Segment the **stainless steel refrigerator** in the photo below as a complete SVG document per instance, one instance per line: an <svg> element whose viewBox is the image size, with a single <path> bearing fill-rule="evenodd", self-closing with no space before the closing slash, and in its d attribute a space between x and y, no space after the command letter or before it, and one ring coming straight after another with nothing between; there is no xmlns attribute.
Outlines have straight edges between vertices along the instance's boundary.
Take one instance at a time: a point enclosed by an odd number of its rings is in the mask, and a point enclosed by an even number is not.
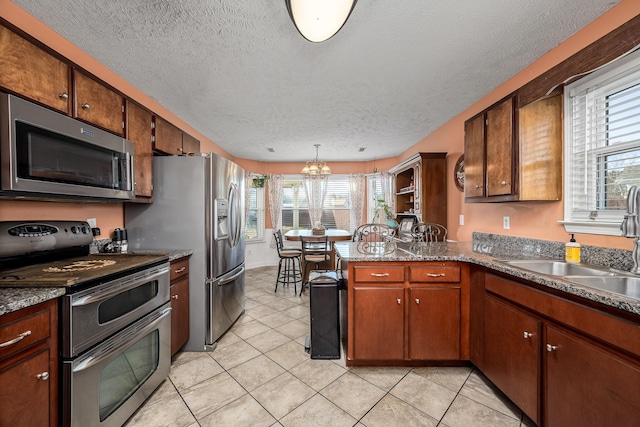
<svg viewBox="0 0 640 427"><path fill-rule="evenodd" d="M244 170L231 161L212 153L205 156L170 156L154 157L154 192L152 204L125 204L125 225L128 230L129 250L193 250L189 266L190 337L184 349L190 351L213 350L216 342L233 324L244 311L244 255L245 251L244 230Z"/></svg>

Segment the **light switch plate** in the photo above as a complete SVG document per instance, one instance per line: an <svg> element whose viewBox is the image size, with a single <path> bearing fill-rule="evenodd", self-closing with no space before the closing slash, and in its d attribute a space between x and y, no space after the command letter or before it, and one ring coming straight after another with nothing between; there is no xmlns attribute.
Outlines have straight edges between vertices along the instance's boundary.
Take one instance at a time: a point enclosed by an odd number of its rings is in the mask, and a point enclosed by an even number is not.
<svg viewBox="0 0 640 427"><path fill-rule="evenodd" d="M510 229L510 216L503 216L503 229L508 230Z"/></svg>
<svg viewBox="0 0 640 427"><path fill-rule="evenodd" d="M464 225L464 215L459 215L459 225Z"/></svg>

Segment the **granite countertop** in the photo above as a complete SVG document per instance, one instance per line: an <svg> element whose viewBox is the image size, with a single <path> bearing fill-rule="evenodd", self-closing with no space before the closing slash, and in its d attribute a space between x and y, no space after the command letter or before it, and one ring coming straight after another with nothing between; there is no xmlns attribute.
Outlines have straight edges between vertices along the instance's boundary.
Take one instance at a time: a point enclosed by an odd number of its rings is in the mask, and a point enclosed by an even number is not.
<svg viewBox="0 0 640 427"><path fill-rule="evenodd" d="M509 265L499 261L506 259L539 259L543 258L562 260L559 256L542 256L538 253L512 251L508 254L502 253L482 253L477 250L481 247L476 243L408 243L392 242L388 243L366 242L355 243L335 242L335 249L341 259L353 262L431 261L459 261L482 266L539 284L551 288L635 314L640 315L640 300L614 293L601 290L565 280L561 277L542 274ZM600 264L610 266L610 262Z"/></svg>
<svg viewBox="0 0 640 427"><path fill-rule="evenodd" d="M0 288L0 316L15 311L52 299L58 298L66 293L66 287L30 287L12 288L9 287L5 288ZM134 250L127 253L132 254L154 254L163 255L168 254L169 262L193 254L193 250Z"/></svg>

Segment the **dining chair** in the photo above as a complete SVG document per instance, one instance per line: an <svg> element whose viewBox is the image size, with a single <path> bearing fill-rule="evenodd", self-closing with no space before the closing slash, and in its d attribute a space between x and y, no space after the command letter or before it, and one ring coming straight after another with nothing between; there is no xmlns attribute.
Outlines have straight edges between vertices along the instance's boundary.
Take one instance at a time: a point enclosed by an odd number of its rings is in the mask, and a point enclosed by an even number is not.
<svg viewBox="0 0 640 427"><path fill-rule="evenodd" d="M377 223L368 223L360 226L355 230L352 239L353 242L383 242L393 237L395 233L395 229L387 224Z"/></svg>
<svg viewBox="0 0 640 427"><path fill-rule="evenodd" d="M278 252L279 260L276 284L274 292L277 292L278 283L282 283L283 285L287 285L292 281L294 285L294 294L297 294L297 282L302 280L301 261L302 251L297 248L285 248L283 244L282 234L279 230L273 233L276 244L276 248ZM296 267L296 260L297 262L297 270Z"/></svg>
<svg viewBox="0 0 640 427"><path fill-rule="evenodd" d="M330 266L331 254L331 247L328 241L328 235L324 235L322 236L301 236L302 266L302 273L303 281L300 294L301 295L305 285L305 280L308 276L309 270L309 265L312 264L316 267L312 270L322 270L327 271L331 270Z"/></svg>
<svg viewBox="0 0 640 427"><path fill-rule="evenodd" d="M434 223L416 223L412 228L411 233L416 242L426 242L430 243L437 242L445 242L447 239L447 228L442 225Z"/></svg>

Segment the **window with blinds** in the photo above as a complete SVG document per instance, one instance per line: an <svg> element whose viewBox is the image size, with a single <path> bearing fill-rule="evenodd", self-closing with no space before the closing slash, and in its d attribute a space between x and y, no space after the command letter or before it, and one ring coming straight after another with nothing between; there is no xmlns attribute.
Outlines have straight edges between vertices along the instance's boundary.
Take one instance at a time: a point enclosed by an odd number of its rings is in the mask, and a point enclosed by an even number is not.
<svg viewBox="0 0 640 427"><path fill-rule="evenodd" d="M264 188L251 188L250 193L247 219L245 227L245 235L247 240L264 240L265 222L265 210L264 206L265 192Z"/></svg>
<svg viewBox="0 0 640 427"><path fill-rule="evenodd" d="M566 194L565 201L565 226L567 231L599 234L620 235L619 226L626 211L626 198L629 188L634 185L640 185L640 55L634 54L604 68L570 85L565 88L565 159Z"/></svg>
<svg viewBox="0 0 640 427"><path fill-rule="evenodd" d="M328 179L328 185L323 206L323 210L321 222L325 228L350 230L350 194L349 177L346 175L331 175ZM283 184L282 228L285 233L290 230L295 229L311 229L311 224L308 209L308 203L305 191L302 183L302 179L288 179Z"/></svg>

